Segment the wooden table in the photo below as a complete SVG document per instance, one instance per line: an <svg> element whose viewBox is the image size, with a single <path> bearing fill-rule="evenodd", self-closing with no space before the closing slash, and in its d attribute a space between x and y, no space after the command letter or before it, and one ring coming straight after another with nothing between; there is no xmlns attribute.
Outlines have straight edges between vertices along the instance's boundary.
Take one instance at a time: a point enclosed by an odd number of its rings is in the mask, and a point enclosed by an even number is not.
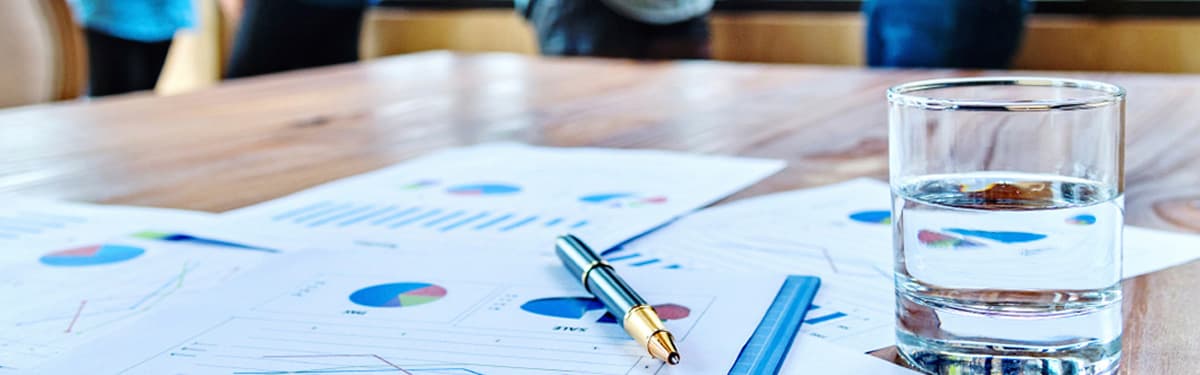
<svg viewBox="0 0 1200 375"><path fill-rule="evenodd" d="M199 92L167 97L141 95L0 111L0 191L85 201L194 209L217 212L268 200L324 182L390 165L440 148L502 140L548 145L653 148L786 159L791 163L785 171L741 193L736 198L831 183L859 176L887 178L885 88L899 82L926 78L983 74L978 72L883 70L805 66L757 65L708 62L656 63L579 59L541 59L510 55L468 55L425 53L364 63L242 80ZM1128 88L1127 219L1130 224L1184 231L1200 231L1200 76L1052 73L1111 81ZM1124 374L1200 374L1200 323L1190 303L1200 300L1200 266L1199 262L1126 281ZM894 351L882 350L875 355L894 358Z"/></svg>

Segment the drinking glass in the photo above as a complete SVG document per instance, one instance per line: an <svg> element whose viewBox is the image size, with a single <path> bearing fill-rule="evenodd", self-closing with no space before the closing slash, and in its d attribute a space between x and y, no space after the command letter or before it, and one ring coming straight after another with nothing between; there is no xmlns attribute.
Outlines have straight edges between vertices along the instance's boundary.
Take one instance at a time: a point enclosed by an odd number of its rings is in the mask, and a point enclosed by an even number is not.
<svg viewBox="0 0 1200 375"><path fill-rule="evenodd" d="M897 307L897 343L901 356L917 369L934 374L1103 374L1116 372L1121 352L1121 291L1123 207L1124 90L1116 85L1092 81L1054 78L998 77L931 80L906 83L889 89L890 162Z"/></svg>

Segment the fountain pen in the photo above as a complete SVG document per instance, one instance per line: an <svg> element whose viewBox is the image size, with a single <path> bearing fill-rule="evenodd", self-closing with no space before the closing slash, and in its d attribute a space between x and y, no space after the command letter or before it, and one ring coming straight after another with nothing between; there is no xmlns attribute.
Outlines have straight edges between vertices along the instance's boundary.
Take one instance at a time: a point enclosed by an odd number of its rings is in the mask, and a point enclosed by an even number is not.
<svg viewBox="0 0 1200 375"><path fill-rule="evenodd" d="M581 281L585 289L602 302L609 312L620 322L627 333L640 344L645 346L650 355L672 365L679 364L680 358L672 334L667 330L652 306L648 304L622 279L618 276L612 266L603 261L593 250L575 236L568 234L558 238L555 244L556 253L568 270Z"/></svg>

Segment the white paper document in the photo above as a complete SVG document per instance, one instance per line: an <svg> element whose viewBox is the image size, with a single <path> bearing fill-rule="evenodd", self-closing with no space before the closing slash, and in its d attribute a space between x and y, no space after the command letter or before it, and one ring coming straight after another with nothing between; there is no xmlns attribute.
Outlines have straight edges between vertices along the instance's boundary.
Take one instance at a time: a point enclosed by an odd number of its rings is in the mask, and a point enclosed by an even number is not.
<svg viewBox="0 0 1200 375"><path fill-rule="evenodd" d="M894 299L892 289L890 226L887 220L887 190L881 198L876 183L868 180L855 181L821 188L774 194L735 202L700 211L633 242L604 253L608 263L633 269L646 268L700 269L715 272L774 272L822 277L822 285L802 326L801 335L823 339L860 352L870 351L892 345L894 341Z"/></svg>
<svg viewBox="0 0 1200 375"><path fill-rule="evenodd" d="M869 355L865 355L856 351L836 346L832 346L827 342L819 340L797 340L790 349L783 366L778 373L782 375L812 375L816 374L827 375L919 375L920 373Z"/></svg>
<svg viewBox="0 0 1200 375"><path fill-rule="evenodd" d="M720 199L778 171L784 164L779 161L682 154L662 151L535 147L513 144L494 144L447 150L381 170L328 183L286 197L226 213L223 218L230 233L263 232L289 233L287 239L304 246L332 248L354 247L438 251L439 247L415 249L410 244L474 245L479 250L499 242L512 251L546 252L557 235L571 232L601 250L660 226L676 217Z"/></svg>
<svg viewBox="0 0 1200 375"><path fill-rule="evenodd" d="M664 284L661 272L627 271L622 275L650 301L675 335L683 360L679 366L668 366L647 355L557 261L512 263L503 258L419 257L392 251L366 250L357 252L314 251L288 255L287 261L262 268L205 296L145 318L120 335L110 336L72 354L72 360L53 364L41 373L220 374L303 374L391 372L413 374L555 374L570 372L597 374L723 374L729 370L783 282L784 276L713 277L705 274L679 273Z"/></svg>
<svg viewBox="0 0 1200 375"><path fill-rule="evenodd" d="M722 272L774 272L820 276L824 281L803 326L802 333L863 352L892 345L894 341L894 302L892 278L893 249L891 240L890 191L886 183L864 178L823 187L773 194L730 203L698 212L622 247L608 250L604 255L611 264L633 268L701 269ZM1126 226L1124 240L1124 274L1126 278L1152 272L1200 258L1200 237Z"/></svg>
<svg viewBox="0 0 1200 375"><path fill-rule="evenodd" d="M117 332L142 316L174 301L239 275L272 254L270 250L194 237L183 233L212 223L216 215L187 211L96 205L36 200L9 200L0 211L0 229L13 234L0 239L0 307L0 370L23 370L50 361L63 359L62 353L96 338Z"/></svg>

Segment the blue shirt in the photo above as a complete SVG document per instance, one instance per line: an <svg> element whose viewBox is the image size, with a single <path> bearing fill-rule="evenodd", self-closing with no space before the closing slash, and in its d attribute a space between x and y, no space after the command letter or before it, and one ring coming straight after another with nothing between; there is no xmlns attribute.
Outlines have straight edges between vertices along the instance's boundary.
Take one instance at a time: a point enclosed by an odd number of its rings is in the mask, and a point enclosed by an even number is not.
<svg viewBox="0 0 1200 375"><path fill-rule="evenodd" d="M178 30L194 26L195 11L191 0L71 0L78 22L85 27L99 31L124 39L146 42L159 42L172 39Z"/></svg>

